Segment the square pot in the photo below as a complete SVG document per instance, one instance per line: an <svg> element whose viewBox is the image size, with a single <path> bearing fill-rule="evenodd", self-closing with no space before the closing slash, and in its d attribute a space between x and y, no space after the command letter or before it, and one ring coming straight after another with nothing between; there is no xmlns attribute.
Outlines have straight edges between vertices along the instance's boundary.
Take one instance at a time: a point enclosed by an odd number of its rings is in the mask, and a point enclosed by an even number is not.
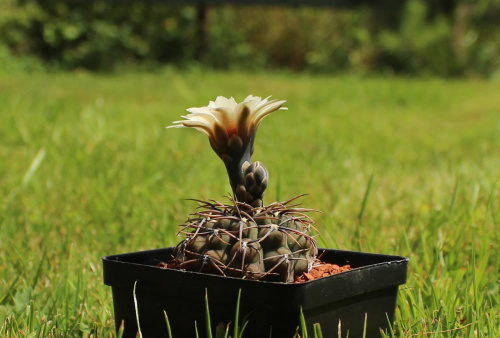
<svg viewBox="0 0 500 338"><path fill-rule="evenodd" d="M167 337L166 323L163 310L167 313L174 338L195 337L195 320L201 337L205 334L205 288L208 292L211 320L214 329L219 322L226 324L234 321L235 309L238 293L241 288L240 323L247 314L249 322L245 330L246 337L269 337L272 331L272 337L293 337L299 324L300 311L302 307L309 333L313 332L313 323L320 323L324 337L336 337L340 320L342 336L361 337L363 333L366 313L366 337L380 337L380 330L387 330L393 321L399 284L405 284L409 259L405 257L326 249L319 249L320 253L324 251L321 261L341 265L350 264L353 270L302 283L290 284L249 280L162 268L155 266L160 262L170 261L173 247L154 250L107 256L103 258L104 283L112 288L116 328L124 321L124 337L136 337L137 325L133 291L136 282L136 296L141 330L144 337Z"/></svg>

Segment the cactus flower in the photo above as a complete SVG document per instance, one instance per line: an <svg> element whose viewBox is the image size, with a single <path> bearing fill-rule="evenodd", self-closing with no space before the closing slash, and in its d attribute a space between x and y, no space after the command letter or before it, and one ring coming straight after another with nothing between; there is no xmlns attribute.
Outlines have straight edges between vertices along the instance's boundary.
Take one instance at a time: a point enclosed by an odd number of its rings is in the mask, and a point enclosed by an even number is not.
<svg viewBox="0 0 500 338"><path fill-rule="evenodd" d="M264 99L260 97L250 95L238 104L233 97L229 98L218 96L214 101L210 101L208 106L188 108L189 115L182 116L184 120L176 121L166 128L193 128L208 136L212 148L225 164L233 191L239 200L252 202L254 198L247 194L247 189L243 189L245 185L245 179L248 175L256 132L259 125L266 116L277 110L286 109L283 105L286 100L269 100L270 96ZM267 186L267 170L259 163L251 167L259 167L258 182L263 175Z"/></svg>

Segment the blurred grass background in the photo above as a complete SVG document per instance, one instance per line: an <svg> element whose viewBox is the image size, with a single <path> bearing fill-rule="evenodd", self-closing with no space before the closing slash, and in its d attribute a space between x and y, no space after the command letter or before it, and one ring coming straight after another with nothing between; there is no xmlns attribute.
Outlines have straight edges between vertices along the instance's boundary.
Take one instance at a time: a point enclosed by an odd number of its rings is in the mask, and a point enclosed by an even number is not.
<svg viewBox="0 0 500 338"><path fill-rule="evenodd" d="M0 318L2 335L22 336L43 331L59 336L112 336L113 326L111 290L102 284L100 256L175 245L177 227L196 206L185 198L224 199L230 189L222 162L213 153L205 137L193 130L165 130L165 126L178 119L187 107L205 105L217 95L233 96L240 101L249 93L286 99L289 111L280 111L268 117L259 130L254 158L265 163L271 175L266 201L284 200L306 192L303 205L324 211L316 216L321 246L408 256L411 260L408 283L400 290L396 324L396 335L406 337L444 330L443 337L494 336L498 334L499 219L500 103L496 97L498 87L494 82L428 79L337 77L282 73L256 73L166 69L158 74L134 73L103 75L83 72L4 75L0 84L1 147L0 152L1 239L0 262ZM372 176L373 180L364 213L360 215L362 200Z"/></svg>
<svg viewBox="0 0 500 338"><path fill-rule="evenodd" d="M500 47L500 0L461 1L384 1L350 10L305 7L211 6L208 13L208 44L203 56L197 55L196 9L189 6L172 6L151 2L131 2L121 6L106 1L82 2L1 0L0 4L0 274L0 335L10 337L93 337L114 336L111 290L103 285L100 256L175 245L178 227L196 206L186 198L216 199L224 201L230 189L222 162L212 152L205 136L191 130L165 130L190 106L204 106L218 95L233 96L239 101L250 94L288 100L289 110L270 115L258 130L254 159L264 163L272 176L265 201L284 200L305 192L304 206L324 211L315 217L321 235L318 240L324 247L402 255L411 259L408 283L400 289L394 336L493 337L500 335L500 259L498 254L500 215L500 108L499 93ZM368 190L366 209L361 205Z"/></svg>

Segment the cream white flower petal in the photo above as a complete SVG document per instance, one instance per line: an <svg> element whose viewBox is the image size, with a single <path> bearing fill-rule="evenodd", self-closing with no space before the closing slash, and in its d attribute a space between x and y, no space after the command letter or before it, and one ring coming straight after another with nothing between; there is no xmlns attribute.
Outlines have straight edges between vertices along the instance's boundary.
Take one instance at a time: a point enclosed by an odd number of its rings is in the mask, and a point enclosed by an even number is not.
<svg viewBox="0 0 500 338"><path fill-rule="evenodd" d="M230 125L234 125L234 116L233 109L226 107L218 107L220 108L215 108L211 110L211 112L217 120L220 125L225 127Z"/></svg>
<svg viewBox="0 0 500 338"><path fill-rule="evenodd" d="M260 97L247 97L244 101L239 104L240 105L246 105L250 110L251 111L255 111L253 110L258 109L259 106L262 105L262 102Z"/></svg>
<svg viewBox="0 0 500 338"><path fill-rule="evenodd" d="M255 99L259 100L260 102L262 99L262 98L258 96L254 96L250 94L251 95L249 95L241 102L249 101ZM266 99L268 98L264 99L264 100L268 100ZM268 99L270 97L269 95Z"/></svg>
<svg viewBox="0 0 500 338"><path fill-rule="evenodd" d="M209 110L199 110L198 112L194 112L194 110L191 110L189 115L183 116L182 115L183 118L188 119L196 119L200 118L214 122L214 123L217 122L217 117Z"/></svg>
<svg viewBox="0 0 500 338"><path fill-rule="evenodd" d="M216 118L211 114L201 113L203 114L190 114L186 116L184 116L185 119L189 121L198 121L206 123L210 125L214 125L216 122Z"/></svg>
<svg viewBox="0 0 500 338"><path fill-rule="evenodd" d="M242 102L238 104L233 111L233 117L235 121L239 121L240 119L240 117L245 107L251 112L252 110L253 109L249 106L247 102Z"/></svg>
<svg viewBox="0 0 500 338"><path fill-rule="evenodd" d="M207 107L192 107L185 110L193 114L204 113L210 113L211 111L211 109Z"/></svg>
<svg viewBox="0 0 500 338"><path fill-rule="evenodd" d="M194 124L200 124L200 126L208 127L210 128L214 125L216 121L215 117L211 114L207 113L201 113L197 114L189 114L185 116L180 116L186 119L185 120L175 121L174 124L181 124L186 127L190 127Z"/></svg>
<svg viewBox="0 0 500 338"><path fill-rule="evenodd" d="M252 118L256 125L257 126L259 125L263 118L275 111L281 108L281 106L287 101L283 100L275 100L271 101L266 105L262 107L258 110L254 112Z"/></svg>
<svg viewBox="0 0 500 338"><path fill-rule="evenodd" d="M205 112L206 111L202 111L198 113L192 113L188 115L183 117L189 120L203 120L212 124L212 125L216 123L221 123L218 119L216 115L214 115L211 111Z"/></svg>
<svg viewBox="0 0 500 338"><path fill-rule="evenodd" d="M205 121L201 120L186 120L181 122L184 127L189 127L194 128L199 131L210 137L213 135L213 125Z"/></svg>
<svg viewBox="0 0 500 338"><path fill-rule="evenodd" d="M185 128L185 126L179 123L182 123L182 121L175 121L174 120L173 125L171 125L166 127L167 129L174 128Z"/></svg>
<svg viewBox="0 0 500 338"><path fill-rule="evenodd" d="M279 100L272 100L268 102L268 101L271 96L270 96L266 98L260 102L260 104L255 107L255 110L257 110L263 107L268 104ZM285 102L287 101L283 100L281 101Z"/></svg>
<svg viewBox="0 0 500 338"><path fill-rule="evenodd" d="M227 108L234 109L237 104L234 98L232 97L229 98L229 99L223 96L218 96L215 101L216 102L212 101L210 102L208 107L211 108L223 108L223 107Z"/></svg>
<svg viewBox="0 0 500 338"><path fill-rule="evenodd" d="M237 104L236 100L232 97L228 100L228 101L230 105L230 106L227 107L232 107L234 108Z"/></svg>

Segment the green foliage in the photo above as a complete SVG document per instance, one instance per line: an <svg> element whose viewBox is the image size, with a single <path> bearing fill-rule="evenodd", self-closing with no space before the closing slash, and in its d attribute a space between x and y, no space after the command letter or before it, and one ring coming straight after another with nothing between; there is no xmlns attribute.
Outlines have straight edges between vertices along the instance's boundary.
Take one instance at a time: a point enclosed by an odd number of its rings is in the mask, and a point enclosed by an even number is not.
<svg viewBox="0 0 500 338"><path fill-rule="evenodd" d="M17 57L13 56L11 51L5 46L0 44L0 74L18 73L37 72L39 73L44 71L44 66L42 62L34 56L28 55L19 56Z"/></svg>
<svg viewBox="0 0 500 338"><path fill-rule="evenodd" d="M7 11L0 16L0 40L12 50L15 55L34 55L51 65L74 69L80 67L88 69L110 69L117 66L140 62L152 63L181 62L185 57L191 57L193 46L187 43L192 37L192 24L195 12L191 7L178 7L148 2L129 2L125 4L118 4L106 1L79 1L75 2L57 1L23 1L7 0Z"/></svg>
<svg viewBox="0 0 500 338"><path fill-rule="evenodd" d="M12 55L35 57L47 66L68 69L112 70L132 66L154 69L166 64L188 65L200 62L207 66L222 69L240 69L277 68L301 71L338 73L342 72L453 76L466 75L488 77L498 77L500 73L500 0L482 0L478 1L456 0L441 2L418 0L398 1L384 0L358 7L354 10L310 7L213 5L208 9L206 33L207 39L204 46L198 34L197 11L193 6L169 5L161 2L131 1L124 4L104 0L68 2L64 1L4 0L0 12L0 45L7 46Z"/></svg>
<svg viewBox="0 0 500 338"><path fill-rule="evenodd" d="M0 278L0 337L45 334L41 336L83 336L108 337L114 330L111 290L103 284L100 256L170 246L180 241L175 232L193 207L185 198L222 199L230 189L223 165L215 158L205 137L195 131L172 133L164 129L188 107L202 105L220 93L241 100L250 93L288 99L286 117L271 114L259 129L255 154L267 167L272 176L265 197L269 201L308 192L307 205L324 212L314 216L321 234L317 239L322 247L402 255L410 258L408 283L399 290L394 336L499 337L500 300L499 285L500 257L498 253L500 213L500 106L497 83L477 80L336 77L255 72L174 71L167 69L156 74L124 73L111 76L80 72L66 73L2 75L0 82Z"/></svg>
<svg viewBox="0 0 500 338"><path fill-rule="evenodd" d="M392 60L395 64L402 68L395 68L396 71L415 74L422 70L430 74L447 75L455 75L459 71L451 45L451 37L452 25L445 16L437 16L431 20L428 19L428 9L423 2L416 0L410 0L403 15L400 30L396 32L387 30L382 30L377 37L383 59ZM384 66L391 67L391 63Z"/></svg>
<svg viewBox="0 0 500 338"><path fill-rule="evenodd" d="M457 1L452 13L445 15L420 0L410 0L406 6L399 31L382 30L377 37L377 43L380 47L381 60L385 60L389 63L382 66L388 68L398 66L392 70L413 74L433 74L447 76L462 75L468 73L474 73L478 75L489 76L493 72L498 72L500 68L500 59L489 53L500 53L500 44L498 39L500 32L500 26L486 18L495 13L500 14L500 1L481 1L474 4L467 2Z"/></svg>

